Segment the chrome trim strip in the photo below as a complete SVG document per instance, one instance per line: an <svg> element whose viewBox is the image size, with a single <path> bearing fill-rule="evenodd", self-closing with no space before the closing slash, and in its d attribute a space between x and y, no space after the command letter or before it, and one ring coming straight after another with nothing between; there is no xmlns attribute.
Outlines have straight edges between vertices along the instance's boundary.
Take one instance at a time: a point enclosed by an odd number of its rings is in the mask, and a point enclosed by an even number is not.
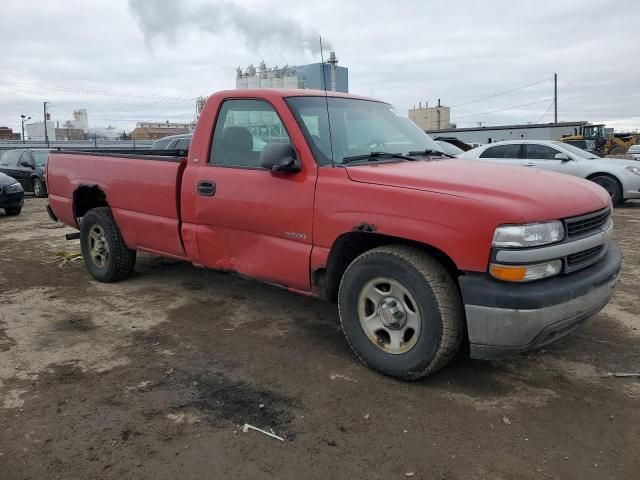
<svg viewBox="0 0 640 480"><path fill-rule="evenodd" d="M596 247L606 243L611 237L613 229L613 222L610 218L604 228L595 234L573 241L536 248L524 249L505 249L497 251L496 258L497 262L514 263L532 263L558 259Z"/></svg>

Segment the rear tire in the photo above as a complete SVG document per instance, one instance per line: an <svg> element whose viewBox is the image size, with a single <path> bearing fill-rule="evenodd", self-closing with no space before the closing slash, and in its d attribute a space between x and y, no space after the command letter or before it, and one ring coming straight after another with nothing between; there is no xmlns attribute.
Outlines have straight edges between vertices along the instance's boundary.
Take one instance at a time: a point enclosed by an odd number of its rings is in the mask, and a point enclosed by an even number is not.
<svg viewBox="0 0 640 480"><path fill-rule="evenodd" d="M597 176L590 178L590 180L604 188L609 194L613 205L617 205L621 204L623 200L622 195L622 190L617 180L610 176L606 175L597 175Z"/></svg>
<svg viewBox="0 0 640 480"><path fill-rule="evenodd" d="M406 380L415 380L433 373L447 364L459 349L464 333L464 316L462 302L454 280L441 264L426 252L415 248L403 246L383 246L366 252L355 259L345 271L340 286L338 300L341 324L345 335L354 353L364 364L382 373Z"/></svg>
<svg viewBox="0 0 640 480"><path fill-rule="evenodd" d="M5 214L8 216L16 216L20 214L21 212L21 208L23 207L13 207L11 208L5 208Z"/></svg>
<svg viewBox="0 0 640 480"><path fill-rule="evenodd" d="M127 278L132 274L136 258L136 251L128 248L124 242L109 207L98 207L88 211L82 219L80 233L81 249L85 264L87 269L96 280L107 283L119 281Z"/></svg>
<svg viewBox="0 0 640 480"><path fill-rule="evenodd" d="M34 195L39 198L42 198L47 197L47 191L45 183L40 179L38 178L34 178L33 181L33 187Z"/></svg>

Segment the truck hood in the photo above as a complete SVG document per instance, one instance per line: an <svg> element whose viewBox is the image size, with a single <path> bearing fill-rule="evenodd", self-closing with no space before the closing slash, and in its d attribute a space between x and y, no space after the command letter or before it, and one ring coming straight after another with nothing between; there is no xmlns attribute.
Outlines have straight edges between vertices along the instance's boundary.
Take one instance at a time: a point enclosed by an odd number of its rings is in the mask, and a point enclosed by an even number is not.
<svg viewBox="0 0 640 480"><path fill-rule="evenodd" d="M452 195L499 206L510 211L512 215L520 216L524 222L533 222L551 220L574 216L601 209L610 205L610 198L604 189L589 181L573 176L546 171L498 165L492 163L458 159L444 159L409 162L384 163L350 166L346 168L347 174L352 181Z"/></svg>

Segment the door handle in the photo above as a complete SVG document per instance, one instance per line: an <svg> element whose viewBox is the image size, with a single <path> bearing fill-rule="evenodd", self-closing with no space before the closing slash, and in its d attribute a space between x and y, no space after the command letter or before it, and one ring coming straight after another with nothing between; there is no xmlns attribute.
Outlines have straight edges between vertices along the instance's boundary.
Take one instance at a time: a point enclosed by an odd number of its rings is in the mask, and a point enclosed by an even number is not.
<svg viewBox="0 0 640 480"><path fill-rule="evenodd" d="M525 162L527 163L523 163L523 166L533 167L537 165L536 164L532 162Z"/></svg>
<svg viewBox="0 0 640 480"><path fill-rule="evenodd" d="M199 195L208 196L214 196L216 191L216 186L215 182L211 181L199 181L197 187L197 191Z"/></svg>

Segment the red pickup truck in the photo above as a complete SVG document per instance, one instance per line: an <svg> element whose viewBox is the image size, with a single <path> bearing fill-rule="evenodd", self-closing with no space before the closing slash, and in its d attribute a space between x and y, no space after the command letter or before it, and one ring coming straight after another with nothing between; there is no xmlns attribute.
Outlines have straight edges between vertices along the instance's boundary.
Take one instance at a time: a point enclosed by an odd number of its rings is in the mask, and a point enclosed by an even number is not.
<svg viewBox="0 0 640 480"><path fill-rule="evenodd" d="M219 92L209 98L199 120L188 153L166 151L115 153L51 152L48 164L49 214L78 230L87 270L100 282L125 280L133 271L137 250L188 261L202 267L233 272L338 303L341 325L354 353L365 363L380 372L405 379L417 379L443 367L466 341L473 358L491 359L544 346L572 331L605 306L613 294L621 266L621 251L611 240L611 201L606 191L589 181L559 174L449 158L430 137L383 102L350 95L304 90L238 90Z"/></svg>

